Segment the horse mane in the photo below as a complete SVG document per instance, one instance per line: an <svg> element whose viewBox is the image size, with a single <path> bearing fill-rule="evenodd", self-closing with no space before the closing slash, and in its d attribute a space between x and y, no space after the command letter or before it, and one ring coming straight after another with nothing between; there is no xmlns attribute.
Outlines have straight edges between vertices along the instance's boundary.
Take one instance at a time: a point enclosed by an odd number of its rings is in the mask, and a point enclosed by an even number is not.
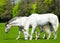
<svg viewBox="0 0 60 43"><path fill-rule="evenodd" d="M6 22L6 25L10 23L18 18L21 18L21 16L16 16L18 17L15 17ZM25 15L24 17L26 17Z"/></svg>
<svg viewBox="0 0 60 43"><path fill-rule="evenodd" d="M6 24L8 24L17 19L18 18L20 17L16 17L14 18L13 18L6 22Z"/></svg>

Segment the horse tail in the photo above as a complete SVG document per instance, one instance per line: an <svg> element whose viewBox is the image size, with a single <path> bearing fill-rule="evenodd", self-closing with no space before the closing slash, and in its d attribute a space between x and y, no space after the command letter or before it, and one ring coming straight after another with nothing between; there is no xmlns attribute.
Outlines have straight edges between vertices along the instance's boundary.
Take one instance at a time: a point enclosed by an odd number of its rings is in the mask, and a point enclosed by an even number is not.
<svg viewBox="0 0 60 43"><path fill-rule="evenodd" d="M56 32L58 28L59 25L59 21L58 16L55 15L52 22L52 19L50 23L52 24L54 32L55 31Z"/></svg>
<svg viewBox="0 0 60 43"><path fill-rule="evenodd" d="M55 20L53 24L54 31L57 32L59 24L59 21L58 16L55 16Z"/></svg>
<svg viewBox="0 0 60 43"><path fill-rule="evenodd" d="M56 21L56 27L55 31L57 31L59 24L59 20L57 16Z"/></svg>

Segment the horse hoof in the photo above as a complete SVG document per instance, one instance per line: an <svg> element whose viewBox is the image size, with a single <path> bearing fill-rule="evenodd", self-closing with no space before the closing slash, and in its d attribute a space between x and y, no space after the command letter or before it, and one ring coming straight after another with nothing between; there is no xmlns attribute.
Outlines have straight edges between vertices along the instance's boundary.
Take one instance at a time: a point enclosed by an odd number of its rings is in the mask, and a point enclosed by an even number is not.
<svg viewBox="0 0 60 43"><path fill-rule="evenodd" d="M29 39L24 39L27 40Z"/></svg>
<svg viewBox="0 0 60 43"><path fill-rule="evenodd" d="M49 38L43 37L43 39L47 39Z"/></svg>
<svg viewBox="0 0 60 43"><path fill-rule="evenodd" d="M37 40L37 39L38 38L34 39Z"/></svg>
<svg viewBox="0 0 60 43"><path fill-rule="evenodd" d="M25 40L28 40L28 38L25 38Z"/></svg>
<svg viewBox="0 0 60 43"><path fill-rule="evenodd" d="M45 37L42 38L45 39Z"/></svg>
<svg viewBox="0 0 60 43"><path fill-rule="evenodd" d="M48 41L50 38L47 38Z"/></svg>
<svg viewBox="0 0 60 43"><path fill-rule="evenodd" d="M28 39L31 40L33 39Z"/></svg>
<svg viewBox="0 0 60 43"><path fill-rule="evenodd" d="M19 38L16 38L16 40L19 40Z"/></svg>
<svg viewBox="0 0 60 43"><path fill-rule="evenodd" d="M32 40L32 37L30 37L29 40Z"/></svg>
<svg viewBox="0 0 60 43"><path fill-rule="evenodd" d="M56 40L56 38L53 39Z"/></svg>

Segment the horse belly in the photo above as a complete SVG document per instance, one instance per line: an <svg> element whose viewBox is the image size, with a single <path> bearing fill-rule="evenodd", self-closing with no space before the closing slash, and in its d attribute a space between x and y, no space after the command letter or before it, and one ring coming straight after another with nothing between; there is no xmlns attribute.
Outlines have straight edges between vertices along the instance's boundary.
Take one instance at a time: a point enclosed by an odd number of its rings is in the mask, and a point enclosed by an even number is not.
<svg viewBox="0 0 60 43"><path fill-rule="evenodd" d="M44 25L48 23L49 21L47 17L43 17L45 18L38 19L37 22L38 25Z"/></svg>

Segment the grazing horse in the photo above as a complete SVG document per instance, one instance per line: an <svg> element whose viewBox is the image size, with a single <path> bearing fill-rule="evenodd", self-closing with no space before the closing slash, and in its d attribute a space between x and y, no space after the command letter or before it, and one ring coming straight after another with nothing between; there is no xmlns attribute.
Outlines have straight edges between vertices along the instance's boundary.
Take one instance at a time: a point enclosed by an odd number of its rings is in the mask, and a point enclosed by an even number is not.
<svg viewBox="0 0 60 43"><path fill-rule="evenodd" d="M18 40L20 37L20 31L22 31L22 28L20 27L24 27L26 23L28 17L17 17L13 18L7 22L5 29L6 34L8 31L9 33L10 28L13 26L19 26L19 30L18 37L16 39ZM27 35L25 33L29 33L24 29L24 32L25 37L27 37ZM27 40L26 38L24 39Z"/></svg>
<svg viewBox="0 0 60 43"><path fill-rule="evenodd" d="M37 14L33 14L29 16L25 26L24 28L28 30L26 31L28 31L30 24L32 27L32 31L30 36L30 40L32 40L32 35L35 31L36 26L39 25L41 29L41 26L43 26L47 24L48 23L50 23L52 25L54 33L54 39L58 38L57 37L56 33L58 28L59 22L58 17L56 15L49 13L47 14L39 14L41 15ZM49 34L47 39L49 39L51 35L51 33ZM28 37L28 36L27 35L27 37Z"/></svg>

